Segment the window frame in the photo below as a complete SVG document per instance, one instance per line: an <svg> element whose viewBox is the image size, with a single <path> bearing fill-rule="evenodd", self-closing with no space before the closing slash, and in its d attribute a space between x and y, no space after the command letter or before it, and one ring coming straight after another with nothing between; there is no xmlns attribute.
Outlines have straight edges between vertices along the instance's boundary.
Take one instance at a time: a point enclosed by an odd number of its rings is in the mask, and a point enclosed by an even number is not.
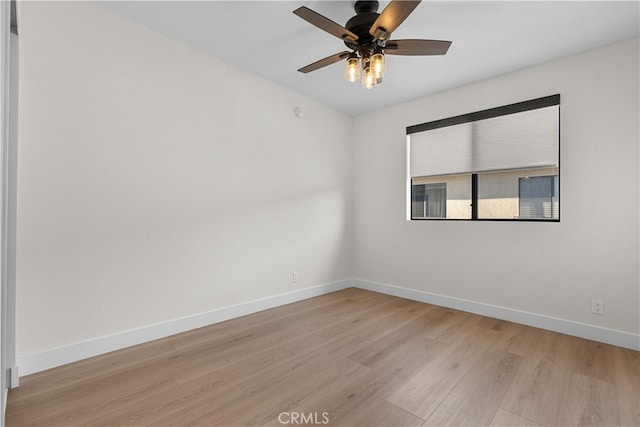
<svg viewBox="0 0 640 427"><path fill-rule="evenodd" d="M407 210L406 221L479 221L557 223L561 222L561 199L561 151L560 147L561 141L561 117L560 94L552 95L520 102L442 119L432 121L406 127L406 168L407 190L406 198ZM557 219L511 218L478 218L478 173L469 173L471 180L471 218L412 218L412 179L409 166L411 158L409 147L411 134L497 117L558 105L558 198L559 202Z"/></svg>

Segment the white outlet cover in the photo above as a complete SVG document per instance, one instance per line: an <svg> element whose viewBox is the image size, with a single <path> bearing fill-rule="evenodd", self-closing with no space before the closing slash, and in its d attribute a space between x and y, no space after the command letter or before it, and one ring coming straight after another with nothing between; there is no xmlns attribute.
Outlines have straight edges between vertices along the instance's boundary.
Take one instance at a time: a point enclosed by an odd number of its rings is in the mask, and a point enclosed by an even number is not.
<svg viewBox="0 0 640 427"><path fill-rule="evenodd" d="M596 299L592 299L592 312L593 314L604 315L604 302L601 300Z"/></svg>

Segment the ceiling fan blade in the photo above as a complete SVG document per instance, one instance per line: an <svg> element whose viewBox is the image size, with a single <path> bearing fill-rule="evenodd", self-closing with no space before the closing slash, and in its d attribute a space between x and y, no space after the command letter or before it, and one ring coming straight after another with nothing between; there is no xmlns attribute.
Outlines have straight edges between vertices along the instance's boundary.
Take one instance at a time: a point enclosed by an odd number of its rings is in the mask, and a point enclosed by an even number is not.
<svg viewBox="0 0 640 427"><path fill-rule="evenodd" d="M305 20L315 26L341 39L353 42L358 41L358 36L335 22L312 10L304 6L303 6L293 11L294 14Z"/></svg>
<svg viewBox="0 0 640 427"><path fill-rule="evenodd" d="M421 1L392 0L382 12L370 28L370 34L374 37L374 41L379 39L386 40L390 37L390 35L409 16Z"/></svg>
<svg viewBox="0 0 640 427"><path fill-rule="evenodd" d="M304 73L308 73L324 67L340 61L346 58L350 55L350 51L344 51L337 54L335 54L315 62L304 67L299 69L298 71Z"/></svg>
<svg viewBox="0 0 640 427"><path fill-rule="evenodd" d="M442 55L446 54L452 42L451 41L435 40L409 39L403 39L399 40L389 40L384 49L385 54L396 55L413 55L417 56L424 55Z"/></svg>

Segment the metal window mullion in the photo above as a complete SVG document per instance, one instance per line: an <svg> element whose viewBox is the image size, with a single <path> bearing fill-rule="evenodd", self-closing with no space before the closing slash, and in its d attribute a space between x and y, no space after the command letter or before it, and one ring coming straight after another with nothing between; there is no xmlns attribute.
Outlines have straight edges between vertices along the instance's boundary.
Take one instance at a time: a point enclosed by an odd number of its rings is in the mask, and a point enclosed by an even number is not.
<svg viewBox="0 0 640 427"><path fill-rule="evenodd" d="M471 220L478 220L478 173L471 174Z"/></svg>

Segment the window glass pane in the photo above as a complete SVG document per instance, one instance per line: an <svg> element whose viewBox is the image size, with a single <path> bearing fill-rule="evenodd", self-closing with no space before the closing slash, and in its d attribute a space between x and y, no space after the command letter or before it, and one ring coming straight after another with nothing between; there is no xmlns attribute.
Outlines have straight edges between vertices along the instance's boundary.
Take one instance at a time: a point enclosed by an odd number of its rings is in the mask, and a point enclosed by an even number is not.
<svg viewBox="0 0 640 427"><path fill-rule="evenodd" d="M471 174L457 175L433 177L412 178L412 219L429 218L466 219L471 219Z"/></svg>
<svg viewBox="0 0 640 427"><path fill-rule="evenodd" d="M559 202L557 180L558 168L534 169L492 172L478 174L478 219L559 219Z"/></svg>
<svg viewBox="0 0 640 427"><path fill-rule="evenodd" d="M422 218L426 217L425 187L425 185L412 185L412 218Z"/></svg>
<svg viewBox="0 0 640 427"><path fill-rule="evenodd" d="M538 177L524 177L519 180L520 195L519 204L520 218L525 219L559 219L558 181L557 176L540 176Z"/></svg>
<svg viewBox="0 0 640 427"><path fill-rule="evenodd" d="M412 195L412 218L446 218L446 184L442 183L438 183L436 184L418 184L413 186Z"/></svg>

